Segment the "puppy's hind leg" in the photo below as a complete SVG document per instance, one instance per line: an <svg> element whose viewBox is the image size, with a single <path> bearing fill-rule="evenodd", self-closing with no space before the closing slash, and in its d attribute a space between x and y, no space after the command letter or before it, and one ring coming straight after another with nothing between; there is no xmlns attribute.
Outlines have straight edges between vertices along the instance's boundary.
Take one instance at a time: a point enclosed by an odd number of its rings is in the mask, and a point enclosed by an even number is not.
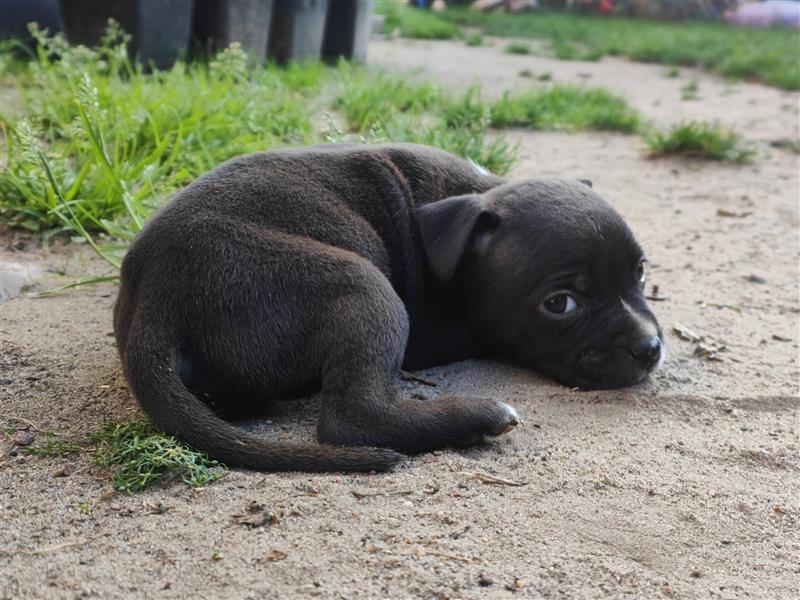
<svg viewBox="0 0 800 600"><path fill-rule="evenodd" d="M351 282L357 283L330 305L324 327L318 331L314 344L316 351L321 352L323 401L318 424L318 437L321 442L344 445L364 445L386 447L409 453L423 452L447 446L464 446L478 442L486 435L500 435L516 425L519 420L513 408L496 400L444 397L429 401L397 398L395 384L408 337L408 318L403 304L383 275L369 263L349 273Z"/></svg>

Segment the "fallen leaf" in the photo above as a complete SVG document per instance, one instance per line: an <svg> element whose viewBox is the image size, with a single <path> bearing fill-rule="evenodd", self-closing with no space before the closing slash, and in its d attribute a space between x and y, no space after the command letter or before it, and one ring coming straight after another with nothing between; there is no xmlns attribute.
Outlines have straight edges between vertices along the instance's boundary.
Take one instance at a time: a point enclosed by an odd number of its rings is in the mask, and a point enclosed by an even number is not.
<svg viewBox="0 0 800 600"><path fill-rule="evenodd" d="M698 342L702 340L702 337L695 333L687 327L678 322L673 325L673 331L677 333L683 340L694 342Z"/></svg>
<svg viewBox="0 0 800 600"><path fill-rule="evenodd" d="M74 470L74 465L70 464L66 464L57 468L52 474L53 477L66 477L72 474Z"/></svg>
<svg viewBox="0 0 800 600"><path fill-rule="evenodd" d="M144 507L149 514L153 514L158 515L166 513L170 507L166 506L160 502L153 503L144 503Z"/></svg>
<svg viewBox="0 0 800 600"><path fill-rule="evenodd" d="M252 528L257 528L266 525L275 525L279 524L281 515L278 513L274 513L259 509L253 513L248 506L248 514L239 514L233 515L233 519L236 524L243 525Z"/></svg>
<svg viewBox="0 0 800 600"><path fill-rule="evenodd" d="M270 553L267 557L267 561L272 562L277 562L283 560L287 557L287 553L281 550L275 549L270 552Z"/></svg>
<svg viewBox="0 0 800 600"><path fill-rule="evenodd" d="M714 361L723 361L724 359L717 354L725 347L719 347L714 344L709 342L710 343L698 343L694 351L694 355L699 356Z"/></svg>

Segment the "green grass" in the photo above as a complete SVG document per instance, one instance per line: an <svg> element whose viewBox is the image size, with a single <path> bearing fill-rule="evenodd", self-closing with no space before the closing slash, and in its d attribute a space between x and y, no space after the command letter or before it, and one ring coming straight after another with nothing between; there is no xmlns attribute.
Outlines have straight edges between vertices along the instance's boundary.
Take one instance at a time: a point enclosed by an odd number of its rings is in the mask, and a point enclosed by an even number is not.
<svg viewBox="0 0 800 600"><path fill-rule="evenodd" d="M480 98L477 88L460 94L446 94L440 87L427 83L414 83L384 74L368 74L361 70L345 68L340 71L338 92L332 105L343 114L350 132L358 135L357 141L370 142L403 142L425 144L443 148L473 161L498 174L505 174L516 160L517 149L502 135L490 136L488 130L491 123L489 107ZM335 131L327 136L328 141L351 141L343 132Z"/></svg>
<svg viewBox="0 0 800 600"><path fill-rule="evenodd" d="M452 39L462 36L460 28L452 23L441 18L429 10L423 10L411 8L402 5L385 3L378 5L378 12L384 15L383 32L388 35L399 32L400 37L424 39Z"/></svg>
<svg viewBox="0 0 800 600"><path fill-rule="evenodd" d="M518 41L515 41L510 43L504 48L504 52L508 54L527 55L531 53L530 45L526 43Z"/></svg>
<svg viewBox="0 0 800 600"><path fill-rule="evenodd" d="M147 76L129 62L119 35L98 50L68 47L60 37L48 38L39 32L38 58L19 87L28 117L14 122L4 116L0 122L9 162L0 176L0 209L15 225L33 230L62 229L82 235L81 229L106 231L124 242L130 240L150 213L166 197L206 171L233 156L277 146L312 142L312 106L299 98L316 94L325 68L318 65L283 70L263 69L248 77L245 56L236 46L225 51L207 66L178 64L170 70ZM112 221L122 213L128 216L124 224Z"/></svg>
<svg viewBox="0 0 800 600"><path fill-rule="evenodd" d="M467 46L474 47L483 46L483 37L479 34L474 33L465 37L464 41Z"/></svg>
<svg viewBox="0 0 800 600"><path fill-rule="evenodd" d="M110 469L115 490L131 493L143 491L152 485L180 481L195 487L206 485L223 477L228 470L225 466L175 439L158 431L147 422L140 420L106 424L94 433L80 441L67 440L49 431L42 440L37 440L34 445L23 448L22 452L44 458L62 457L83 452L93 452L95 465L105 469Z"/></svg>
<svg viewBox="0 0 800 600"><path fill-rule="evenodd" d="M704 22L658 22L646 20L575 15L543 11L527 14L484 13L458 9L450 9L441 13L443 18L455 23L481 28L488 35L549 39L555 56L567 59L594 60L605 55L621 55L637 61L700 67L730 78L758 80L788 90L800 90L800 62L798 58L800 32L783 28L764 29L736 27Z"/></svg>
<svg viewBox="0 0 800 600"><path fill-rule="evenodd" d="M178 64L168 71L146 74L128 61L124 34L113 28L104 45L96 49L70 48L60 36L49 37L37 31L38 54L32 63L3 72L4 81L19 89L25 118L4 114L0 118L6 165L0 172L0 216L12 225L51 235L62 232L85 240L112 265L118 266L129 242L147 219L175 191L232 156L284 146L320 143L325 139L316 115L329 110L341 111L351 131L366 135L365 141L417 142L435 144L502 174L513 164L516 150L501 137L489 136L489 118L448 125L443 91L436 85L409 82L398 76L372 74L344 62L329 68L319 63L247 69L247 56L235 45L221 53L208 63ZM453 102L464 104L467 96L462 93Z"/></svg>
<svg viewBox="0 0 800 600"><path fill-rule="evenodd" d="M516 126L537 129L562 129L577 130L582 129L615 131L632 133L636 131L640 123L639 115L621 98L603 89L593 88L587 89L575 86L557 84L547 88L517 95L506 93L490 106L491 124L495 127L509 127Z"/></svg>
<svg viewBox="0 0 800 600"><path fill-rule="evenodd" d="M601 49L589 47L583 44L557 39L552 42L552 49L556 58L563 60L573 60L596 61L602 58L605 54Z"/></svg>
<svg viewBox="0 0 800 600"><path fill-rule="evenodd" d="M43 441L37 441L35 445L29 446L22 449L22 453L48 458L66 456L78 453L84 450L84 445L64 439L52 432L47 432Z"/></svg>
<svg viewBox="0 0 800 600"><path fill-rule="evenodd" d="M691 121L678 124L665 131L654 131L646 135L645 139L651 157L656 157L672 155L695 159L712 160L739 163L746 163L750 161L754 153L752 149L745 146L739 136L734 132L724 129L721 125L703 122Z"/></svg>
<svg viewBox="0 0 800 600"><path fill-rule="evenodd" d="M428 83L413 83L401 78L382 73L370 74L361 69L354 68L348 65L342 65L338 78L338 92L332 104L333 108L341 111L344 115L350 130L360 132L370 128L379 121L389 121L401 113L421 114L435 107L441 100L443 94L439 87Z"/></svg>
<svg viewBox="0 0 800 600"><path fill-rule="evenodd" d="M178 481L197 487L211 483L223 477L227 469L217 461L208 458L207 454L192 449L172 437L159 432L144 420L105 425L92 437L95 445L95 461L98 466L113 469L114 489L129 493L141 491L154 484Z"/></svg>

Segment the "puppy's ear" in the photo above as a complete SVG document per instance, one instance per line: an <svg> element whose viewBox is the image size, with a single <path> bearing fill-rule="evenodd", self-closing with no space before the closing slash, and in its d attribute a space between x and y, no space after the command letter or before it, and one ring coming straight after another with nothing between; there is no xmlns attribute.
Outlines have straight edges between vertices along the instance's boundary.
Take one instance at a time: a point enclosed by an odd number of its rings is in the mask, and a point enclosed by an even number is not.
<svg viewBox="0 0 800 600"><path fill-rule="evenodd" d="M436 278L443 282L451 280L455 273L472 238L480 231L494 226L499 220L499 216L487 207L484 199L477 195L464 195L445 199L422 206L416 209L417 222L429 265Z"/></svg>
<svg viewBox="0 0 800 600"><path fill-rule="evenodd" d="M590 188L594 187L593 186L593 184L591 180L587 179L579 179L577 180Z"/></svg>

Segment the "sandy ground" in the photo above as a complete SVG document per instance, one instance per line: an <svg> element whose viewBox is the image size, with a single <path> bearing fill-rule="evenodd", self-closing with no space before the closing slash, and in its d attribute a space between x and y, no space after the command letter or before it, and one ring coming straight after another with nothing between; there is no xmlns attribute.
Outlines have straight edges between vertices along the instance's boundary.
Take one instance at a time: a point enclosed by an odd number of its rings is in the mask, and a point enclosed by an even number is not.
<svg viewBox="0 0 800 600"><path fill-rule="evenodd" d="M667 298L652 305L666 332L670 355L662 371L638 388L600 393L572 391L524 370L492 362L467 362L424 372L439 388L406 383L409 393L434 394L453 392L498 397L515 405L528 425L485 447L420 456L391 474L350 476L232 472L220 482L198 491L178 485L131 497L112 493L107 474L93 467L90 455L44 459L17 453L7 436L0 441L0 598L147 597L247 598L710 597L798 597L800 593L800 424L798 218L798 156L768 147L778 137L797 138L797 95L753 84L728 82L684 70L679 79L665 78L663 67L613 60L579 63L501 54L502 44L472 49L457 43L373 42L372 63L463 87L477 81L493 93L538 84L516 74L523 69L616 89L653 121L666 124L685 117L717 118L735 127L757 145L758 159L752 167L642 159L638 137L607 134L508 133L521 144L521 158L510 177L545 175L585 177L625 215L650 255L649 281ZM102 421L124 419L138 410L122 381L111 337L112 285L98 285L48 298L19 297L2 305L1 424L8 433L30 421L39 429L74 438L94 430ZM50 268L39 288L105 270L103 264L75 246L45 250L16 234L4 235L3 260ZM268 422L251 425L281 437L309 437L316 409L314 400L281 404ZM253 528L234 523L253 500L278 517L276 524ZM721 349L713 361L673 332L679 322ZM701 100L681 102L679 90L692 76L699 81ZM521 485L484 483L487 474Z"/></svg>

